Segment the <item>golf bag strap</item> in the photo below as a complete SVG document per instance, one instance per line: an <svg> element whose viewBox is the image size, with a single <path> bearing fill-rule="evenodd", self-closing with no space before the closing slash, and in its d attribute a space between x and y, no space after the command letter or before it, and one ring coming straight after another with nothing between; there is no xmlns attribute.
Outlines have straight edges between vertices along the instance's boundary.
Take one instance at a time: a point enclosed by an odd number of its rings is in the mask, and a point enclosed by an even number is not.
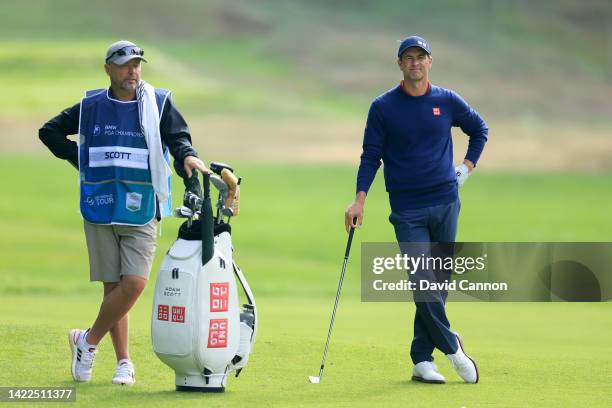
<svg viewBox="0 0 612 408"><path fill-rule="evenodd" d="M240 269L234 261L232 261L234 273L244 292L248 302L253 308L253 312L255 320L255 322L251 339L251 344L254 344L257 335L258 319L257 313L257 309L253 293L244 275Z"/></svg>
<svg viewBox="0 0 612 408"><path fill-rule="evenodd" d="M251 289L243 274L234 261L233 262L233 269L236 276L247 298L248 302L252 305L255 310L256 306L252 290Z"/></svg>

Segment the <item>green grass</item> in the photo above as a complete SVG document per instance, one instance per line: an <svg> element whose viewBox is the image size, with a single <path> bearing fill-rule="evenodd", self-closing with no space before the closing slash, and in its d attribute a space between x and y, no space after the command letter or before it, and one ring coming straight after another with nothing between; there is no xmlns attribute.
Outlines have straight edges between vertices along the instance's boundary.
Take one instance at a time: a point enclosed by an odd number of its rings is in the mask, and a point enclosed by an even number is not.
<svg viewBox="0 0 612 408"><path fill-rule="evenodd" d="M349 2L240 0L232 2L213 0L79 2L74 0L22 0L0 4L0 121L8 127L2 141L35 137L35 128L60 110L77 102L85 89L107 86L101 59L109 43L124 37L142 44L151 63L144 66L143 78L157 86L173 89L176 103L190 122L206 122L208 115L275 123L275 119L321 127L320 118L363 121L368 102L400 79L394 64L395 41L410 33L421 33L433 43L435 59L432 82L458 90L490 122L493 138L518 132L503 130L503 124L526 118L534 123L524 135L557 137L556 129L605 135L610 126L610 53L607 49L609 6L604 0L581 2L572 0L519 3L486 0L426 2L397 0ZM462 384L439 353L435 356L449 383L438 388L410 382L409 346L414 306L407 303L359 303L360 242L392 241L388 203L380 175L368 198L364 228L357 232L337 319L323 384L308 386L306 377L317 373L344 251L343 213L354 193L355 169L345 166L235 164L243 178L242 215L233 221L236 256L255 293L260 311L260 333L252 359L239 379L230 378L226 395L181 395L173 391L173 373L154 356L149 337L153 284L149 286L131 313L131 350L139 373L136 387L119 389L109 384L115 360L109 340L103 340L92 383L77 385L79 406L225 406L600 407L610 407L612 313L609 302L596 304L492 303L454 303L447 309L454 327L463 334L467 348L479 362L483 380L476 387ZM79 210L76 172L69 165L45 156L9 156L0 153L0 326L0 386L71 386L66 338L67 329L89 325L99 308L100 285L88 283L87 258ZM468 241L612 241L612 188L609 175L543 174L491 174L476 172L461 191L462 206L458 239ZM240 129L233 134L193 134L206 147L220 137L231 139L235 146L248 146L266 136ZM179 221L165 220L152 276L175 236ZM265 160L272 163L282 152L288 157L296 150L273 147ZM287 145L304 145L287 125ZM175 205L181 195L180 183L175 183Z"/></svg>
<svg viewBox="0 0 612 408"><path fill-rule="evenodd" d="M77 384L78 406L176 406L187 402L192 406L272 406L277 407L296 406L527 407L608 407L610 402L606 390L610 382L610 339L612 323L610 304L452 304L448 309L452 322L464 335L467 350L478 360L482 381L476 386L462 384L440 352L434 354L442 373L449 380L446 386L429 386L411 382L408 350L411 333L412 306L405 304L362 304L349 297L343 298L340 304L323 383L317 386L307 384L307 375L317 375L333 298L316 299L259 296L257 300L261 315L260 332L252 359L239 378L230 377L225 395L180 394L173 391L173 373L156 358L152 351L149 335L151 292L151 287L131 312L131 352L137 366L138 382L133 388L118 389L109 382L116 364L109 339L102 341L91 384ZM75 386L70 379L66 330L91 319L97 309L95 298L75 295L59 297L41 295L36 297L11 296L3 297L1 332L0 382L4 385L57 386Z"/></svg>
<svg viewBox="0 0 612 408"><path fill-rule="evenodd" d="M173 406L185 403L195 406L301 406L536 407L611 406L606 390L610 383L612 316L610 303L587 304L503 303L453 303L447 308L453 327L464 335L467 350L478 360L483 380L476 387L461 383L441 354L434 354L449 384L439 387L410 383L409 341L411 337L413 305L406 303L359 303L359 242L392 241L392 230L387 220L388 206L381 180L376 181L367 203L365 225L357 233L334 331L324 382L318 386L307 385L307 376L317 374L346 240L342 224L343 210L352 197L355 169L339 166L281 166L234 163L243 179L241 215L233 221L237 261L246 273L260 307L260 332L252 359L239 379L230 378L226 395L177 394L173 390L173 373L153 355L149 335L153 285L149 286L131 313L131 350L139 372L136 387L116 389L110 383L115 359L109 339L103 341L91 383L77 385L78 406ZM87 258L78 208L76 172L69 165L48 157L3 157L0 164L4 182L0 198L0 374L0 385L71 386L68 361L67 329L89 325L98 310L101 294L98 285L87 282ZM474 174L463 189L459 240L534 241L610 241L612 189L607 176ZM178 221L165 220L154 270L175 237ZM180 195L179 183L175 183L175 198Z"/></svg>
<svg viewBox="0 0 612 408"><path fill-rule="evenodd" d="M150 63L143 65L143 78L158 87L172 89L176 103L184 111L196 114L239 113L257 116L272 115L276 117L293 116L309 116L328 117L332 114L342 116L357 111L358 105L348 97L324 90L320 84L306 80L291 71L280 58L262 58L254 51L252 42L226 40L211 44L173 44L167 48L160 44L141 42ZM23 120L54 115L61 110L78 102L86 89L107 88L108 80L103 68L103 56L111 40L83 39L77 41L20 40L4 41L0 50L0 83L11 98L0 102L0 117Z"/></svg>

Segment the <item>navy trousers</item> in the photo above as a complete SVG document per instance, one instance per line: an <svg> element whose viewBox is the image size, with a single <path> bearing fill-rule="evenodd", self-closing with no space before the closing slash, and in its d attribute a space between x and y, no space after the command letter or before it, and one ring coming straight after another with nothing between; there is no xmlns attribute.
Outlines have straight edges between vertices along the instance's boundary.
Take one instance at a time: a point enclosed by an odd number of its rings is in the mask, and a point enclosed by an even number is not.
<svg viewBox="0 0 612 408"><path fill-rule="evenodd" d="M427 243L432 242L446 242L451 243L455 241L460 204L459 198L455 202L419 209L393 212L389 218L394 227L397 240L401 248L403 242ZM414 334L410 354L414 364L426 361L433 361L432 351L437 348L445 354L453 354L457 352L458 346L455 335L450 331L450 324L445 312L446 291L437 291L434 296L426 301L415 300L416 310L414 320ZM428 251L430 246L424 245L424 251ZM424 254L429 257L429 252Z"/></svg>

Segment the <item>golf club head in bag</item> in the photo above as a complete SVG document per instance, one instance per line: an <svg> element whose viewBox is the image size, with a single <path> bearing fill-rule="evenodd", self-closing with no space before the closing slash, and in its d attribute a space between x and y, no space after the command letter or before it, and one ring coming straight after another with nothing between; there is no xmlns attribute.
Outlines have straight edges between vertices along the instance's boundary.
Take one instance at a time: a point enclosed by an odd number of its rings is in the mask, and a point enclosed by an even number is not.
<svg viewBox="0 0 612 408"><path fill-rule="evenodd" d="M240 202L240 181L233 172L231 172L227 169L223 169L220 174L222 179L228 187L228 191L226 200L223 207L223 211L224 215L231 216L238 216L240 209L239 200Z"/></svg>
<svg viewBox="0 0 612 408"><path fill-rule="evenodd" d="M223 213L224 205L228 195L229 188L226 183L222 180L220 176L215 174L210 176L210 180L213 185L219 192L217 201L216 206L217 211L214 220L215 224L219 224L223 222L223 218L225 214Z"/></svg>
<svg viewBox="0 0 612 408"><path fill-rule="evenodd" d="M215 174L220 175L221 175L222 170L226 169L230 172L233 173L234 171L233 167L230 165L224 163L216 162L211 162L210 165L210 170L214 172Z"/></svg>
<svg viewBox="0 0 612 408"><path fill-rule="evenodd" d="M179 218L187 218L189 219L188 223L191 224L191 222L201 210L203 193L198 180L197 172L193 172L192 177L184 180L185 190L183 197L183 204L181 207L173 209L173 216Z"/></svg>
<svg viewBox="0 0 612 408"><path fill-rule="evenodd" d="M222 204L226 199L228 195L229 188L227 184L222 180L220 176L215 175L211 175L210 178L211 184L216 188L219 193ZM219 206L219 203L217 203L217 206Z"/></svg>
<svg viewBox="0 0 612 408"><path fill-rule="evenodd" d="M256 335L257 325L257 311L253 295L243 274L234 261L230 224L214 224L210 194L210 175L203 175L203 194L199 214L181 225L178 236L165 257L158 272L155 288L151 331L154 351L161 361L174 370L176 390L182 391L224 392L228 376L231 371L240 372L248 361ZM246 303L241 309L239 300L237 282L241 285L246 296Z"/></svg>

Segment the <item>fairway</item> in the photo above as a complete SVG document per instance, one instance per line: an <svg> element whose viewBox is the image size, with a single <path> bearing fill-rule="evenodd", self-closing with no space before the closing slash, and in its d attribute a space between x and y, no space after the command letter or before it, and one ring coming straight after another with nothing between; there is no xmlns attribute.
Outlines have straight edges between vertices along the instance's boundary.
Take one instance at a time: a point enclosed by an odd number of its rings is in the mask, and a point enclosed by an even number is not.
<svg viewBox="0 0 612 408"><path fill-rule="evenodd" d="M361 302L361 256L363 243L394 242L394 230L388 220L390 209L381 168L368 194L363 228L356 230L321 384L311 385L307 377L318 375L345 251L344 211L355 197L356 176L370 103L402 79L396 54L402 38L419 34L432 47L431 83L457 92L488 123L489 137L476 170L460 191L461 204L457 242L612 242L612 33L610 1L452 1L363 0L359 1L175 0L85 2L74 0L2 1L0 11L0 175L0 387L76 387L77 402L58 406L95 408L100 407L257 407L597 408L612 407L612 303L516 303L452 302L446 306L452 329L461 335L467 353L477 361L481 380L475 385L464 383L439 351L433 353L446 385L413 383L410 353L415 305L410 303ZM171 89L173 101L188 125L193 145L204 162L228 162L242 179L240 215L231 221L234 257L252 288L258 308L258 337L248 364L237 379L230 375L225 394L176 393L174 372L154 355L151 339L151 316L156 273L183 220L163 220L149 284L130 313L130 350L138 381L133 388L110 384L117 364L109 335L101 341L90 383L74 383L70 371L69 329L90 327L102 302L102 284L89 282L89 264L79 204L79 173L66 162L57 159L37 137L40 126L82 98L85 90L110 86L103 65L109 44L128 39L146 50L141 78L158 88ZM470 140L459 126L452 129L453 163L463 162ZM182 202L183 182L173 175L173 207ZM430 110L427 106L409 125L424 129ZM439 154L416 155L410 173Z"/></svg>
<svg viewBox="0 0 612 408"><path fill-rule="evenodd" d="M356 406L471 407L504 406L537 407L610 406L611 360L612 310L610 303L454 303L448 306L449 318L464 338L466 349L478 361L482 380L476 386L462 383L440 352L433 355L448 383L444 386L431 386L410 382L409 340L412 334L412 303L359 303L359 243L392 239L385 192L379 177L370 195L364 228L357 231L322 384L308 385L307 376L317 374L341 265L346 236L342 226L343 211L354 193L354 168L342 166L282 166L233 163L243 180L241 215L233 220L235 256L252 286L260 311L260 331L251 361L238 379L231 377L224 395L179 394L173 391L173 373L153 355L149 334L153 284L149 286L131 313L131 352L136 365L138 382L133 388L118 388L110 383L115 361L111 343L106 337L101 345L91 383L77 385L77 406L175 406L186 403L192 406ZM0 169L7 177L0 199L0 292L0 384L7 386L72 386L66 335L70 328L83 326L95 316L101 296L99 285L87 283L87 258L77 200L77 174L69 165L46 156L3 157ZM592 176L475 174L463 188L459 240L526 241L610 241L612 232L611 208L612 192L608 176ZM179 220L165 220L154 269L175 237ZM178 205L182 183L174 180L174 205Z"/></svg>

